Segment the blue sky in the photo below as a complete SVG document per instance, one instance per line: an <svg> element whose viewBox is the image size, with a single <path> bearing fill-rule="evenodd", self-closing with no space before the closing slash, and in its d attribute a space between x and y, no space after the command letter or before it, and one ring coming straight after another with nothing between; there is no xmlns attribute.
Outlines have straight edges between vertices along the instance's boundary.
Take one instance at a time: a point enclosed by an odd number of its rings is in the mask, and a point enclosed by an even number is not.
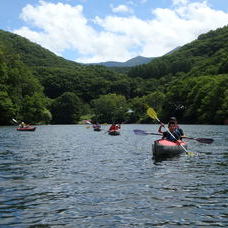
<svg viewBox="0 0 228 228"><path fill-rule="evenodd" d="M125 61L139 55L149 57L153 57L160 56L177 47L190 42L195 39L201 34L228 24L228 0L0 0L0 29L18 34L27 38L32 41L37 43L62 57L79 62L87 63L109 61Z"/></svg>

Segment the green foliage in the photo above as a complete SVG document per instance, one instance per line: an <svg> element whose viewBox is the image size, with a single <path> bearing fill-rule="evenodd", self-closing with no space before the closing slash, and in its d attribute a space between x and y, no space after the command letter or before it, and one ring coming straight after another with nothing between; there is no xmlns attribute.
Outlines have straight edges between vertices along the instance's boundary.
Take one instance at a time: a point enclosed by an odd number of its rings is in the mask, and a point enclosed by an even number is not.
<svg viewBox="0 0 228 228"><path fill-rule="evenodd" d="M177 116L179 120L184 120L185 122L194 123L198 122L201 123L222 124L226 119L227 109L227 97L228 79L228 75L221 75L217 76L203 76L195 78L187 78L179 82L175 83L169 87L169 91L166 95L166 99L164 103L163 111L163 115L167 117L170 116Z"/></svg>
<svg viewBox="0 0 228 228"><path fill-rule="evenodd" d="M228 73L228 57L227 57L223 59L222 58L220 66L218 71L220 72L217 72L221 74ZM227 49L226 54L228 51Z"/></svg>
<svg viewBox="0 0 228 228"><path fill-rule="evenodd" d="M44 108L40 114L42 115L40 116L41 118L40 124L41 123L47 124L50 123L52 119L52 115L50 111L49 110L45 108L45 110Z"/></svg>
<svg viewBox="0 0 228 228"><path fill-rule="evenodd" d="M96 121L103 123L109 122L108 123L116 122L120 123L125 121L127 119L127 115L128 107L127 102L124 96L115 94L109 94L105 95L101 95L98 99L93 99L91 103L94 110Z"/></svg>
<svg viewBox="0 0 228 228"><path fill-rule="evenodd" d="M145 102L149 107L153 107L156 111L158 114L162 113L163 105L166 98L165 94L161 92L157 91L155 92L154 92L144 97Z"/></svg>
<svg viewBox="0 0 228 228"><path fill-rule="evenodd" d="M52 104L51 110L53 119L52 122L55 124L73 124L78 122L80 118L81 112L81 102L77 95L71 92L64 92L60 97L56 98Z"/></svg>
<svg viewBox="0 0 228 228"><path fill-rule="evenodd" d="M31 96L27 95L23 97L23 101L21 105L20 111L21 119L23 118L26 122L33 123L40 122L41 120L49 122L51 117L50 112L49 114L46 108L46 100L44 96L42 96L38 93L35 93Z"/></svg>
<svg viewBox="0 0 228 228"><path fill-rule="evenodd" d="M130 100L130 107L133 112L130 115L129 123L130 122L134 123L137 122L143 122L143 120L147 118L146 113L146 105L145 101L143 97L136 97Z"/></svg>
<svg viewBox="0 0 228 228"><path fill-rule="evenodd" d="M216 123L219 124L228 124L228 89L225 89L224 93L224 97L219 110L216 111Z"/></svg>
<svg viewBox="0 0 228 228"><path fill-rule="evenodd" d="M8 93L3 91L0 91L0 125L5 125L10 122L11 118L9 117L13 117L15 114L15 109L13 105L12 101L8 95Z"/></svg>
<svg viewBox="0 0 228 228"><path fill-rule="evenodd" d="M161 92L157 91L156 91L142 97L137 97L133 99L131 99L130 103L130 107L132 111L133 109L133 113L131 113L129 122L139 122L144 123L153 122L153 120L147 115L146 111L148 107L153 107L159 115L162 113L162 107L165 100L165 94Z"/></svg>
<svg viewBox="0 0 228 228"><path fill-rule="evenodd" d="M2 121L0 122L3 124L8 124L13 117L23 120L27 122L34 122L41 121L42 117L41 113L45 110L46 104L46 99L43 94L42 87L37 79L33 75L30 69L21 61L19 56L12 53L5 52L0 49L0 85L2 93L2 98L0 102L0 106L2 106L1 112L5 112L1 116Z"/></svg>

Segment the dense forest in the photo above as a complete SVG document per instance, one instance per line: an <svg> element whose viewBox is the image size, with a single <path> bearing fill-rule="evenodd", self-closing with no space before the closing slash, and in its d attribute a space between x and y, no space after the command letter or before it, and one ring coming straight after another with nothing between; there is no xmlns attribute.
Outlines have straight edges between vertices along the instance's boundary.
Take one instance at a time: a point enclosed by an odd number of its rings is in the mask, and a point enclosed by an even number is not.
<svg viewBox="0 0 228 228"><path fill-rule="evenodd" d="M12 123L12 118L36 124L46 123L59 124L68 124L77 123L82 119L87 118L104 123L110 123L114 121L129 123L149 123L153 121L146 114L146 109L149 105L156 110L160 118L164 121L170 116L176 116L181 123L222 124L228 124L228 26L210 32L200 35L198 39L184 46L169 54L154 59L150 63L129 68L128 70L119 68L118 70L98 65L85 65L64 59L28 40L12 33L0 30L0 125L6 125Z"/></svg>

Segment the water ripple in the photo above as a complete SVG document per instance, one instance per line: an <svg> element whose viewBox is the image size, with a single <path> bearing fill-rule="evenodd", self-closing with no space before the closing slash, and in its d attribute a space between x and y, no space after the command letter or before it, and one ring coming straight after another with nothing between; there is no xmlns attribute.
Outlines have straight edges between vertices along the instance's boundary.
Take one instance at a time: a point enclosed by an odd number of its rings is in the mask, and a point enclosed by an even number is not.
<svg viewBox="0 0 228 228"><path fill-rule="evenodd" d="M188 227L198 227L202 226L217 227L228 227L227 200L227 169L228 147L227 140L228 130L226 126L195 126L187 125L183 126L188 135L196 137L212 137L216 139L212 145L203 144L193 141L189 142L189 147L197 156L182 156L156 163L151 158L151 144L158 136L138 136L133 134L133 129L142 129L156 132L158 125L123 125L120 136L110 136L104 133L107 129L103 128L103 132L95 132L90 128L78 125L62 125L57 126L39 126L35 132L17 132L14 127L0 127L0 227L113 227L175 227L179 226Z"/></svg>

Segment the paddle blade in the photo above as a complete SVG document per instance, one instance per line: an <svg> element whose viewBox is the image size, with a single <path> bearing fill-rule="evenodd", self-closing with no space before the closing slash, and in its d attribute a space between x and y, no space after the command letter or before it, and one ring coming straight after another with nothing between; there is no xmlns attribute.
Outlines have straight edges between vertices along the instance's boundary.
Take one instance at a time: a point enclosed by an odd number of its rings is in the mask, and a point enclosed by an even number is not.
<svg viewBox="0 0 228 228"><path fill-rule="evenodd" d="M150 107L150 108L147 109L147 113L149 117L150 116L152 119L158 119L157 114L154 109Z"/></svg>
<svg viewBox="0 0 228 228"><path fill-rule="evenodd" d="M13 119L12 120L13 122L18 123L17 120Z"/></svg>
<svg viewBox="0 0 228 228"><path fill-rule="evenodd" d="M145 131L137 129L133 130L136 135L148 135Z"/></svg>
<svg viewBox="0 0 228 228"><path fill-rule="evenodd" d="M196 142L197 141L201 143L209 144L213 143L214 140L210 138L196 138Z"/></svg>
<svg viewBox="0 0 228 228"><path fill-rule="evenodd" d="M189 151L185 153L189 156L195 156L197 154L193 152L189 152Z"/></svg>
<svg viewBox="0 0 228 228"><path fill-rule="evenodd" d="M136 135L155 135L162 136L162 134L158 133L154 133L145 131L143 130L142 130L137 129L133 130Z"/></svg>

